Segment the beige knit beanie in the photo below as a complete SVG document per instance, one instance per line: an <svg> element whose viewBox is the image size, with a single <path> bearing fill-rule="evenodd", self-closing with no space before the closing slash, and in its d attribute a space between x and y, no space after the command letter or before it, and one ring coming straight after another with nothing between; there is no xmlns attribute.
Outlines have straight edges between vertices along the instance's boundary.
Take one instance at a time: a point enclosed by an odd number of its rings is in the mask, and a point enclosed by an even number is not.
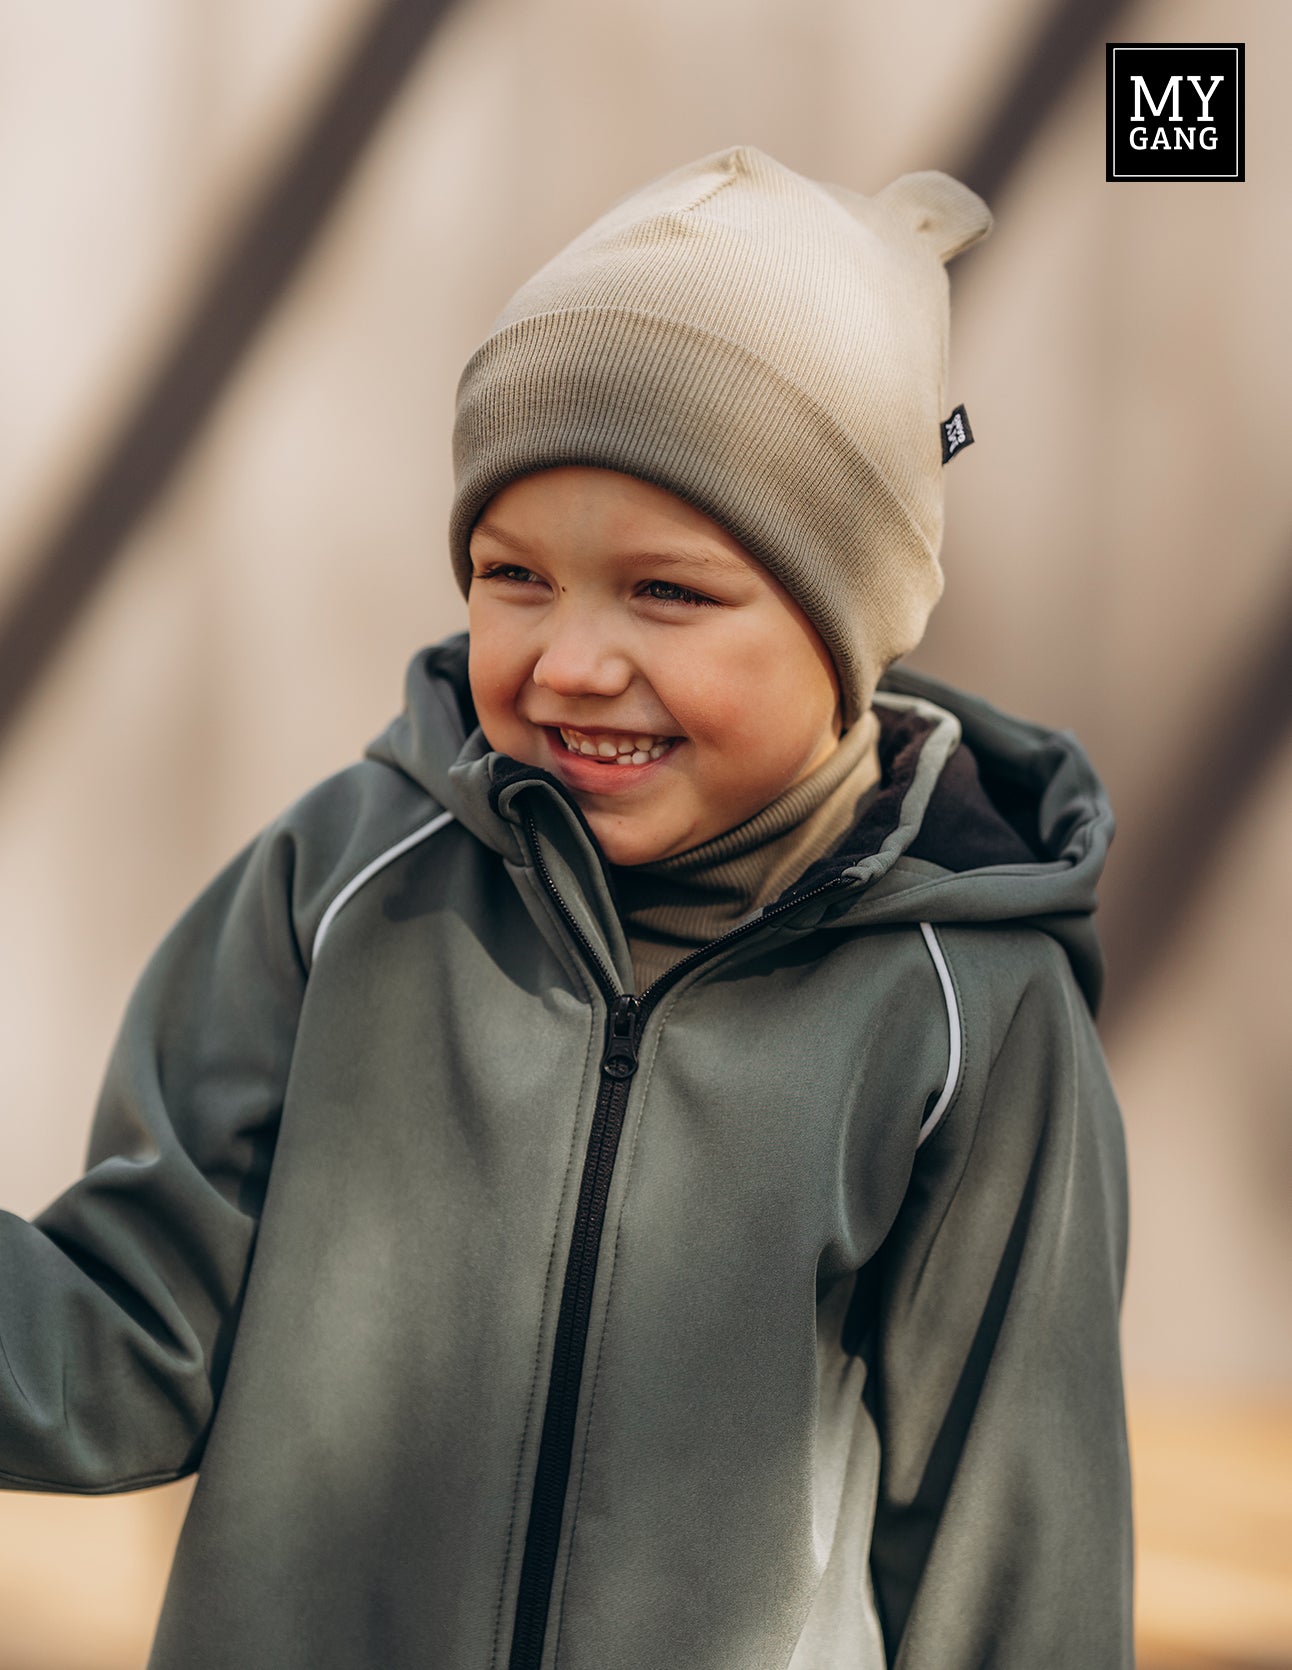
<svg viewBox="0 0 1292 1670"><path fill-rule="evenodd" d="M456 488L450 523L451 558L464 595L470 584L469 535L475 520L498 489L519 475L561 464L601 465L672 490L720 523L785 586L821 635L839 674L846 726L865 710L884 667L917 644L944 582L939 561L943 513L941 421L946 417L948 286L943 263L987 234L992 217L973 191L939 171L903 175L872 198L798 175L753 146L737 146L684 165L623 199L520 287L467 364L459 382L453 442Z"/></svg>

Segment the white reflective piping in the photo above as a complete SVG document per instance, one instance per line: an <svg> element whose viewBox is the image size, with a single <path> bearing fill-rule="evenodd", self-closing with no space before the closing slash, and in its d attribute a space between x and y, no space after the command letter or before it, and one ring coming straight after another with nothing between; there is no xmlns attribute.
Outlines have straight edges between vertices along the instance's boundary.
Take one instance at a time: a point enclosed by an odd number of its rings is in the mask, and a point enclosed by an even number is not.
<svg viewBox="0 0 1292 1670"><path fill-rule="evenodd" d="M447 811L437 815L426 824L379 855L350 880L329 904L318 926L313 942L310 965L316 960L326 933L337 914L362 886L381 870L404 852L435 833L453 820L453 814Z"/></svg>
<svg viewBox="0 0 1292 1670"><path fill-rule="evenodd" d="M917 1148L929 1137L940 1122L952 1098L959 1075L962 1051L962 1038L959 1012L949 971L939 943L929 923L921 921L920 928L940 980L947 1012L949 1057L947 1078L940 1096L920 1127L917 1140Z"/></svg>

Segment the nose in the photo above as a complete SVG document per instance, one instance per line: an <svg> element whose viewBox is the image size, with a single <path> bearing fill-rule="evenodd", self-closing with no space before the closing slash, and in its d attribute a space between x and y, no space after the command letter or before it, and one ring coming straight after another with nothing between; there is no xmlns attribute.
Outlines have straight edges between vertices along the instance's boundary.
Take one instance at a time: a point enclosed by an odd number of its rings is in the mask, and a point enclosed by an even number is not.
<svg viewBox="0 0 1292 1670"><path fill-rule="evenodd" d="M634 670L628 656L616 641L603 611L566 607L553 610L546 625L543 646L530 674L534 684L564 698L587 696L611 697L621 694L631 682Z"/></svg>

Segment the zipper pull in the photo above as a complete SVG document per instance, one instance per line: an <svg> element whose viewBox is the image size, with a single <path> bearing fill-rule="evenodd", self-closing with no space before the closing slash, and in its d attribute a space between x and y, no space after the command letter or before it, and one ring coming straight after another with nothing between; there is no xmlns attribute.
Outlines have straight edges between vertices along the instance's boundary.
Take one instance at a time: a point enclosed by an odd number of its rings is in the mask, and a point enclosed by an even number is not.
<svg viewBox="0 0 1292 1670"><path fill-rule="evenodd" d="M638 1065L636 1028L640 1006L639 999L634 994L619 994L613 1001L608 1014L607 1042L601 1065L602 1072L611 1079L624 1080L631 1078Z"/></svg>

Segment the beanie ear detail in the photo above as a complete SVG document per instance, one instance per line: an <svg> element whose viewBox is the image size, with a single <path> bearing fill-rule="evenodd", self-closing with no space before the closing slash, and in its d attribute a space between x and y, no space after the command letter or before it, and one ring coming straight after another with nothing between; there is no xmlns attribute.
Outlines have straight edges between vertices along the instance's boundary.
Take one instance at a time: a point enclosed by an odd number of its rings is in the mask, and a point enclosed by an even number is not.
<svg viewBox="0 0 1292 1670"><path fill-rule="evenodd" d="M905 174L877 193L877 199L895 211L910 229L930 239L940 260L945 263L985 237L990 232L993 222L991 214L983 200L969 188L945 173L931 170Z"/></svg>

